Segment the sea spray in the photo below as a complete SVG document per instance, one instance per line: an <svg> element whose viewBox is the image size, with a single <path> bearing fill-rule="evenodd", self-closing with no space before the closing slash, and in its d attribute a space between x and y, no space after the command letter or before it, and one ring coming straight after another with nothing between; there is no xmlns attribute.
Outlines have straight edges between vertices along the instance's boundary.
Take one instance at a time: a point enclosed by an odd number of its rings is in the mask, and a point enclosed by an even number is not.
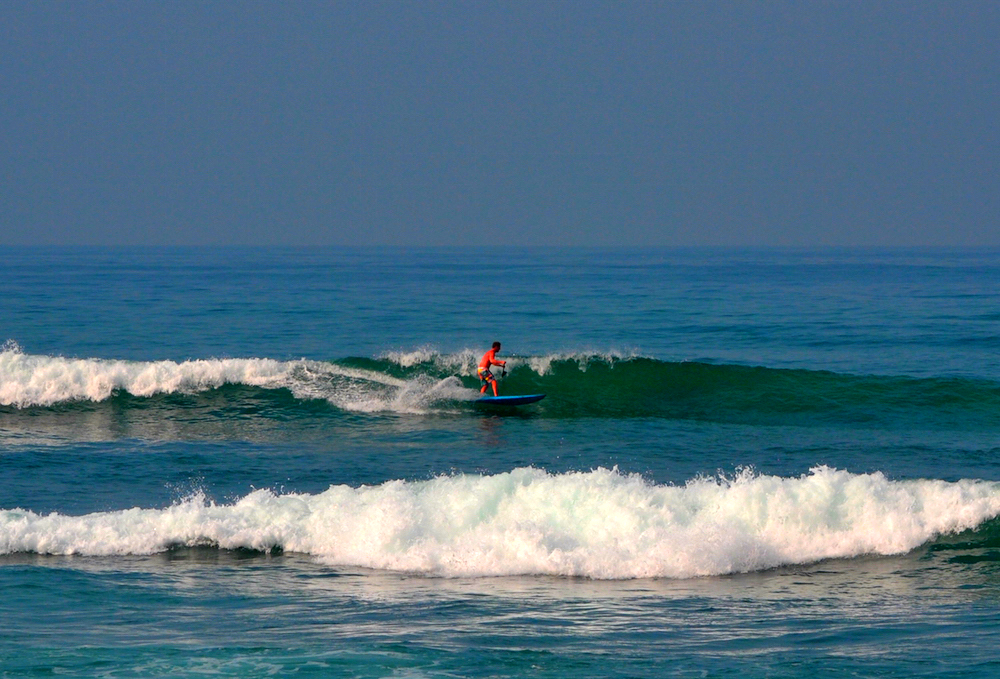
<svg viewBox="0 0 1000 679"><path fill-rule="evenodd" d="M379 359L406 369L420 368L466 375L475 375L477 364L483 352L471 349L466 349L453 353L442 353L430 347L423 347L412 351L392 351L381 354ZM554 364L563 363L573 365L584 372L591 363L612 366L620 362L643 357L635 351L612 351L582 351L553 353L536 356L502 355L509 371L524 367L543 377L550 373Z"/></svg>
<svg viewBox="0 0 1000 679"><path fill-rule="evenodd" d="M260 489L231 504L217 504L198 494L165 509L132 509L73 517L13 509L0 512L0 552L96 555L150 554L181 546L213 545L221 549L283 550L310 554L329 566L362 567L448 576L554 575L612 579L659 577L680 578L747 572L826 559L905 553L941 535L970 529L1000 514L1000 486L984 481L891 481L880 473L858 474L819 466L801 477L784 478L745 471L732 478L697 478L682 486L653 484L640 476L604 469L555 475L529 467L493 475L460 474L423 481L393 480L377 486L334 486L319 494L280 494Z"/></svg>

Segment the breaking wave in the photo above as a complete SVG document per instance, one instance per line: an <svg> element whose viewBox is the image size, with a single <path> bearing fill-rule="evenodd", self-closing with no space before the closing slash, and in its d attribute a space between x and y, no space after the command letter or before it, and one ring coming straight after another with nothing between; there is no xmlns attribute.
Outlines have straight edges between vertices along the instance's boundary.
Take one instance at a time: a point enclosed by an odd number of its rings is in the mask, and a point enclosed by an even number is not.
<svg viewBox="0 0 1000 679"><path fill-rule="evenodd" d="M318 494L282 494L260 489L231 504L216 504L199 493L168 508L127 510L71 516L12 509L0 511L0 552L72 555L146 555L183 547L210 546L222 549L280 550L307 554L331 566L372 568L451 577L471 577L538 574L602 579L681 578L748 572L822 560L906 553L938 537L975 528L1000 515L1000 486L986 481L891 481L879 473L859 475L821 466L800 477L788 478L744 472L733 478L697 478L682 486L655 484L639 476L606 469L556 475L528 467L494 475L453 475L422 481L395 480L375 486L334 486Z"/></svg>
<svg viewBox="0 0 1000 679"><path fill-rule="evenodd" d="M822 371L660 360L643 356L584 352L508 358L507 374L501 381L502 394L547 393L549 397L529 410L535 416L554 418L614 418L647 417L758 425L916 427L952 429L994 429L1000 425L1000 384L969 378L914 378L902 376L849 375ZM206 394L235 385L243 388L242 397L270 402L273 409L287 408L289 394L294 403L319 401L347 412L421 414L452 411L479 396L475 372L477 352L438 353L432 350L392 353L374 358L348 358L327 362L304 359L285 361L263 358L235 358L150 362L29 355L7 346L0 354L0 409L43 408L82 402L99 403L124 396L145 399L174 395Z"/></svg>

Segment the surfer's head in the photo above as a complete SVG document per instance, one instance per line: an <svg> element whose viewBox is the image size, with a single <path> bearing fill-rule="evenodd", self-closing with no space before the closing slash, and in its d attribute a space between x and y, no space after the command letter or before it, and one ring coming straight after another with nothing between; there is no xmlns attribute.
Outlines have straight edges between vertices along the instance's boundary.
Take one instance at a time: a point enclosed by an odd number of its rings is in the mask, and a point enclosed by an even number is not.
<svg viewBox="0 0 1000 679"><path fill-rule="evenodd" d="M495 341L492 345L492 349L496 351L499 351L501 347L501 343L499 341Z"/></svg>

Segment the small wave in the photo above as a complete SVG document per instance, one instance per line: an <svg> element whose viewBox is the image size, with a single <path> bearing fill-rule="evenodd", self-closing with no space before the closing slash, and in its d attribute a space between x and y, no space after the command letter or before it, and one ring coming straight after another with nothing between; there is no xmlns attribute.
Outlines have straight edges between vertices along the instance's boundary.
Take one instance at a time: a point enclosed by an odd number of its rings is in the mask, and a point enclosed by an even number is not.
<svg viewBox="0 0 1000 679"><path fill-rule="evenodd" d="M0 512L0 553L107 555L151 554L182 546L213 546L224 549L279 550L305 553L333 566L362 567L453 577L528 575L584 576L597 579L680 578L747 572L828 559L906 553L941 536L971 529L1000 515L1000 489L994 482L891 481L879 473L858 475L820 466L802 477L786 478L745 472L733 478L695 479L683 486L657 485L641 477L607 469L553 475L530 467L490 476L458 475L423 481L394 480L378 486L334 486L319 494L282 494L260 489L232 504L218 505L199 494L165 509L132 509L74 517L13 509Z"/></svg>

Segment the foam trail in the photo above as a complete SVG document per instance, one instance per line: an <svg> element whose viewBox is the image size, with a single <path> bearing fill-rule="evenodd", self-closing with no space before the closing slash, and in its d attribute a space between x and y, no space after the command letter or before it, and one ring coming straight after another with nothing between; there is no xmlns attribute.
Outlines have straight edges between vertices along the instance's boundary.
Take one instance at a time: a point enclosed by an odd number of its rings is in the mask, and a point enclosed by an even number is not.
<svg viewBox="0 0 1000 679"><path fill-rule="evenodd" d="M216 505L199 495L165 509L134 509L76 517L16 510L0 511L0 553L22 552L97 555L151 554L184 544L265 550L276 548L310 554L330 565L385 569L448 576L488 576L538 574L614 579L656 577L683 578L751 571L834 558L905 553L942 534L970 529L1000 514L1000 486L984 481L889 481L881 473L857 475L820 466L799 478L786 478L745 473L733 479L696 479L681 487L659 485L609 469L553 475L529 467L491 476L457 475L419 482L393 481L374 487L335 486L322 493L277 495L267 490L255 491L232 505Z"/></svg>

